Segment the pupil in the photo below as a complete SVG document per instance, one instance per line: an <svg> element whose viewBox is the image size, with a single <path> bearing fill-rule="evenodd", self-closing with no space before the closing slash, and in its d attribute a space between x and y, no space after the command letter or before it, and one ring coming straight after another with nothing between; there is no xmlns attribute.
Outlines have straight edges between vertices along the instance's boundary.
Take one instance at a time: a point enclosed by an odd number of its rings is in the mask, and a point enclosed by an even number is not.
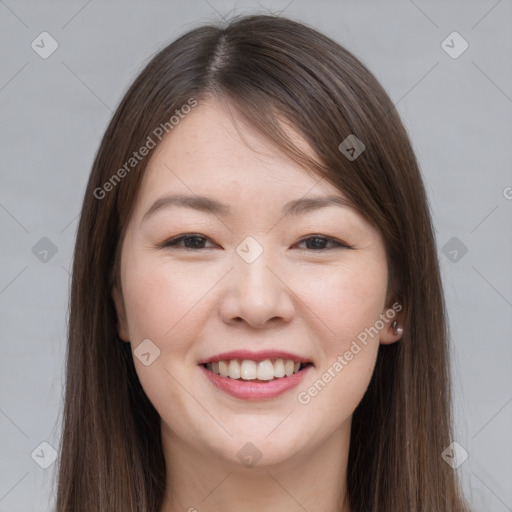
<svg viewBox="0 0 512 512"><path fill-rule="evenodd" d="M188 242L189 246L191 246L195 248L198 248L203 242L202 238L197 236L195 237L190 237L188 238Z"/></svg>
<svg viewBox="0 0 512 512"><path fill-rule="evenodd" d="M310 242L314 248L319 249L317 248L322 248L322 244L326 241L320 238L313 238L309 240L311 241Z"/></svg>

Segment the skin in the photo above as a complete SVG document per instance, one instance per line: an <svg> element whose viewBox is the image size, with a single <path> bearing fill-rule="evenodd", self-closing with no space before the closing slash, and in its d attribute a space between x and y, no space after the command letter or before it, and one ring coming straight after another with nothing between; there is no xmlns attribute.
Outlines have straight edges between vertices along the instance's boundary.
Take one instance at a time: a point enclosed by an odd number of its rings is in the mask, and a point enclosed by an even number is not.
<svg viewBox="0 0 512 512"><path fill-rule="evenodd" d="M351 207L329 206L285 218L280 210L289 200L332 194L343 197L341 191L298 166L232 116L212 97L192 110L156 149L148 165L123 241L121 264L121 289L112 290L119 321L119 336L135 348L148 338L161 352L148 367L134 356L136 370L145 392L161 416L161 427L167 471L167 488L161 512L226 511L271 511L293 510L324 511L347 510L345 481L352 415L371 379L379 344L398 340L390 321L348 362L308 404L299 403L298 394L308 390L351 346L356 337L390 309L387 293L388 270L384 242L379 232ZM218 353L238 349L260 350L279 349L303 355L315 365L299 386L272 400L244 401L218 391L203 374L197 362ZM225 217L184 207L162 207L143 221L144 215L158 198L171 194L206 195L230 206L233 214ZM248 235L254 237L264 250L253 263L247 263L235 250ZM262 455L254 467L246 467L236 454L249 441ZM162 247L165 242L182 234L200 235L206 239L189 241L173 247ZM352 249L317 239L312 235L334 238ZM290 133L296 142L313 154L298 134Z"/></svg>

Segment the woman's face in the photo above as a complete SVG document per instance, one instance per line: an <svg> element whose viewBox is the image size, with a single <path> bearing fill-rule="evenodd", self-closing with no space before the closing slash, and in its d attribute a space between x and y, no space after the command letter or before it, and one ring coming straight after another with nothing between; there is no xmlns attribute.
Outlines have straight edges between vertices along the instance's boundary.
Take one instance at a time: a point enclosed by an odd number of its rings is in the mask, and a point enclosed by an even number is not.
<svg viewBox="0 0 512 512"><path fill-rule="evenodd" d="M136 370L145 392L162 418L162 435L173 446L195 447L196 452L228 463L270 465L303 458L324 443L336 430L349 433L351 416L370 382L379 344L396 341L391 325L394 312L387 303L387 266L385 249L380 233L352 208L343 205L343 193L328 183L306 172L261 138L237 122L238 131L228 113L213 99L193 109L157 148L148 165L122 247L121 272L122 295L114 290L121 339L131 342ZM308 147L297 134L291 134L304 149Z"/></svg>

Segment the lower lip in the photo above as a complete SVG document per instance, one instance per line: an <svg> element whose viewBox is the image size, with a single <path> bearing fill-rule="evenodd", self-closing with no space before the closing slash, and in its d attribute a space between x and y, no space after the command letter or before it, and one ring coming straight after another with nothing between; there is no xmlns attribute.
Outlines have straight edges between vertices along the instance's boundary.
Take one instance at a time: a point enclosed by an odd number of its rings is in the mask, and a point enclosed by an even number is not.
<svg viewBox="0 0 512 512"><path fill-rule="evenodd" d="M261 382L237 380L226 377L222 377L205 368L204 366L200 365L207 378L219 389L236 398L247 400L265 400L277 397L298 386L312 366L308 366L290 377L285 377L265 382Z"/></svg>

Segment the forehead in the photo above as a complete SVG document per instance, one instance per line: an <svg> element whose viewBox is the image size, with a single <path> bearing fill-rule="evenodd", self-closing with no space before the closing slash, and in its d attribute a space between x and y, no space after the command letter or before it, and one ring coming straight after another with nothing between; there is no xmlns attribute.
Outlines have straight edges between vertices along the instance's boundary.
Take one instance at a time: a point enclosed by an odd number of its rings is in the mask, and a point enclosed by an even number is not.
<svg viewBox="0 0 512 512"><path fill-rule="evenodd" d="M267 140L246 125L222 104L213 98L201 103L181 120L155 150L147 166L140 190L139 201L143 207L163 194L170 191L192 194L213 194L240 201L253 201L284 202L288 199L302 196L310 192L343 195L337 188L323 179L298 165ZM285 126L286 133L300 149L313 158L315 153L296 132Z"/></svg>

